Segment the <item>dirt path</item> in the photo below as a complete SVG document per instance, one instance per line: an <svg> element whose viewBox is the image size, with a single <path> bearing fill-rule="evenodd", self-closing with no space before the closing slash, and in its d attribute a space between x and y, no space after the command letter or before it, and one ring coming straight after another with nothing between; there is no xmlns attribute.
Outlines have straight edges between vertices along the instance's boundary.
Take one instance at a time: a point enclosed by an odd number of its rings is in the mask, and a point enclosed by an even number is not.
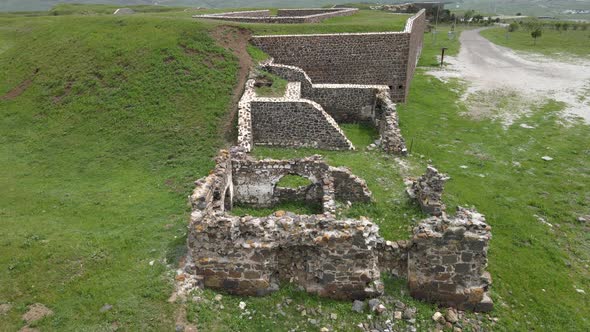
<svg viewBox="0 0 590 332"><path fill-rule="evenodd" d="M231 109L221 128L223 134L229 142L234 141L235 129L233 125L237 112L237 106L243 92L244 88L250 69L253 65L252 59L248 53L247 48L251 34L249 30L235 26L221 25L212 30L211 35L217 42L221 46L229 50L238 58L240 68L238 73L237 84L234 90L231 103Z"/></svg>
<svg viewBox="0 0 590 332"><path fill-rule="evenodd" d="M459 78L467 82L469 86L465 97L470 107L470 113L476 117L490 115L485 113L497 111L492 108L498 108L494 101L503 97L511 109L507 109L502 116L509 122L520 114L527 112L532 105L540 104L548 98L566 103L565 116L581 116L586 122L590 124L590 61L579 60L578 63L568 63L529 53L518 53L510 49L491 43L479 34L482 29L463 31L460 38L461 49L457 57L451 57L446 61L449 65L445 69L432 71L432 74L442 79ZM484 104L491 105L487 110Z"/></svg>

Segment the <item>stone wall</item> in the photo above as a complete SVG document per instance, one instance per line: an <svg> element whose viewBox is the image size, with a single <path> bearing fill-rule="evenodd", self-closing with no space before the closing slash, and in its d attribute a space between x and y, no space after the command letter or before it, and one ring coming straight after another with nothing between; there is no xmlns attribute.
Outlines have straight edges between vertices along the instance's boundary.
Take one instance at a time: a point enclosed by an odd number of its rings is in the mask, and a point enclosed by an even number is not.
<svg viewBox="0 0 590 332"><path fill-rule="evenodd" d="M254 141L257 145L272 145L287 147L307 147L334 150L349 150L354 149L351 142L347 138L333 119L315 102L307 100L264 100L260 99L251 102L251 110L253 137Z"/></svg>
<svg viewBox="0 0 590 332"><path fill-rule="evenodd" d="M491 237L490 228L485 222L484 216L472 210L459 208L456 217L432 217L422 221L415 227L412 240L388 241L379 236L379 227L365 218L339 220L334 217L334 202L337 198L356 201L370 201L370 193L364 181L343 168L329 167L319 156L288 160L256 160L244 153L243 149L234 148L231 153L223 150L216 160L216 167L210 175L196 182L197 186L190 198L192 209L188 240L189 254L185 271L194 275L201 285L243 295L264 295L278 289L280 283L291 282L300 285L308 292L337 299L359 299L381 295L383 288L379 273L386 272L401 278L407 278L412 296L463 310L489 311L494 306L487 294L491 279L486 271L488 243ZM232 202L251 203L255 206L264 206L277 201L277 193L272 191L279 179L288 173L308 177L314 185L320 186L324 213L313 215L301 215L280 211L266 217L234 216L229 214Z"/></svg>
<svg viewBox="0 0 590 332"><path fill-rule="evenodd" d="M260 64L260 68L283 78L291 82L301 82L301 97L317 102L335 121L343 123L373 122L374 114L373 112L376 100L376 96L379 91L390 89L386 86L380 85L333 84L313 84L307 73L300 68L293 66L276 64L273 59Z"/></svg>
<svg viewBox="0 0 590 332"><path fill-rule="evenodd" d="M491 280L490 274L486 272L488 243L491 238L490 228L485 222L484 216L474 211L459 207L456 216L451 218L443 214L442 217L432 217L423 221L414 229L412 243L408 255L408 276L410 292L413 297L434 302L444 306L451 306L461 310L491 311L493 304L487 293Z"/></svg>
<svg viewBox="0 0 590 332"><path fill-rule="evenodd" d="M332 9L279 9L276 16L271 16L270 10L242 11L197 15L192 18L199 18L247 23L274 23L287 24L310 23L318 23L330 17L345 16L352 15L359 10L355 8L336 8Z"/></svg>
<svg viewBox="0 0 590 332"><path fill-rule="evenodd" d="M207 215L194 217L191 221L191 230L188 241L192 259L195 264L193 271L201 278L204 286L242 295L264 295L278 289L279 282L292 282L301 286L308 292L336 299L360 299L377 296L382 292L383 288L380 282L380 272L377 265L378 257L372 249L376 241L378 228L368 221L352 220L336 220L332 217L320 215L300 215L287 214L280 216L274 215L258 218L249 216L241 217L226 215L213 216Z"/></svg>
<svg viewBox="0 0 590 332"><path fill-rule="evenodd" d="M380 91L377 97L375 109L375 118L380 137L382 149L386 152L398 155L407 155L407 150L406 145L399 126L397 113L395 104L390 100L388 93L384 91Z"/></svg>
<svg viewBox="0 0 590 332"><path fill-rule="evenodd" d="M251 79L246 82L245 91L238 105L238 144L249 152L253 145L272 145L288 147L309 147L333 150L350 150L355 148L331 116L325 112L321 106L313 101L301 98L301 84L297 82L289 82L284 96L279 98L257 97L254 90L255 79Z"/></svg>
<svg viewBox="0 0 590 332"><path fill-rule="evenodd" d="M317 103L336 121L346 123L368 122L377 126L381 137L382 146L385 151L392 154L403 155L407 153L405 142L400 132L395 104L391 100L388 87L380 85L327 84L313 84L306 72L295 66L277 64L271 59L260 64L261 69L281 77L290 82L297 82L299 89L294 95L299 94L301 98L305 98ZM245 119L245 123L251 120ZM275 142L280 141L273 138ZM266 121L274 121L270 119Z"/></svg>
<svg viewBox="0 0 590 332"><path fill-rule="evenodd" d="M303 69L314 82L322 84L343 84L384 85L389 87L392 99L397 102L405 100L419 51L421 47L425 22L424 11L421 11L413 17L409 19L404 32L323 34L293 35L259 36L252 37L252 43L260 48L274 58L277 63L299 67Z"/></svg>
<svg viewBox="0 0 590 332"><path fill-rule="evenodd" d="M333 201L338 197L345 197L350 200L370 201L370 193L364 182L350 173L347 169L330 167L317 156L308 158L288 160L255 160L237 148L230 153L223 150L217 159L217 165L210 175L196 182L197 186L190 198L192 209L188 241L189 253L187 271L195 275L203 286L222 289L234 294L251 295L263 295L278 289L279 282L293 282L302 286L309 292L337 299L362 298L378 296L382 291L377 253L372 250L378 243L378 227L367 220L338 220L334 218ZM229 215L226 211L232 208L224 200L224 193L233 193L230 202L251 203L256 206L265 206L276 197L270 192L275 182L287 173L305 176L323 188L324 214L312 215L298 215L283 212L260 218L248 216L241 217Z"/></svg>
<svg viewBox="0 0 590 332"><path fill-rule="evenodd" d="M412 186L407 191L408 195L417 201L424 212L431 215L438 216L442 215L446 208L442 200L442 196L444 189L444 183L450 179L446 174L440 173L437 169L430 165L427 168L426 173L417 179L413 181Z"/></svg>
<svg viewBox="0 0 590 332"><path fill-rule="evenodd" d="M407 21L406 30L410 35L409 44L409 51L405 87L406 87L404 100L407 99L409 92L409 88L423 47L423 41L424 31L426 27L426 14L424 10L421 10L421 15L414 16Z"/></svg>

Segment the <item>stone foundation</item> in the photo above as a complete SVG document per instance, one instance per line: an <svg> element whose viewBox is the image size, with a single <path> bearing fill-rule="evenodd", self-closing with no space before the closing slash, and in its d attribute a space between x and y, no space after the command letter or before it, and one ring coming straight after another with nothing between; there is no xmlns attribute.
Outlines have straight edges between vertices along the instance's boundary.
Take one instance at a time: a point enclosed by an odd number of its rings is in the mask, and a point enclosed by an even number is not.
<svg viewBox="0 0 590 332"><path fill-rule="evenodd" d="M411 292L414 297L464 309L483 311L491 310L492 304L486 293L491 280L486 272L488 240L492 236L483 216L472 210L460 209L455 217L433 217L422 221L415 227L413 239L393 242L384 240L379 234L379 226L366 219L338 219L334 216L336 200L369 202L371 195L364 181L345 168L335 168L328 165L318 156L288 160L256 160L247 155L242 148L233 148L231 152L222 151L216 160L216 167L210 175L196 182L196 187L190 198L192 209L188 240L189 253L186 272L193 274L202 286L218 289L241 295L264 295L278 289L280 283L290 282L298 284L308 292L336 299L361 299L378 296L383 292L381 273L390 273L398 277L408 279ZM297 188L289 194L293 199L319 201L323 208L323 214L301 215L280 211L266 217L236 216L228 214L234 203L268 207L281 201L285 192L275 186L281 177L289 174L303 176L313 183L307 187L314 189Z"/></svg>

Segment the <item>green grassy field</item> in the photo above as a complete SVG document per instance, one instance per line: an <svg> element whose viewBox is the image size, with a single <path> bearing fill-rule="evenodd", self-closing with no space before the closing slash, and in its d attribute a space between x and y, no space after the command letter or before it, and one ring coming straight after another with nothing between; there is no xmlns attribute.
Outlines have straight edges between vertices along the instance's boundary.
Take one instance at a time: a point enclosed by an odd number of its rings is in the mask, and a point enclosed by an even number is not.
<svg viewBox="0 0 590 332"><path fill-rule="evenodd" d="M547 28L543 29L542 35L535 43L530 32L521 27L517 32L507 33L506 28L493 28L482 31L481 35L496 44L512 48L516 50L533 52L555 57L572 56L572 55L580 57L590 58L590 29L586 30L576 30L558 31Z"/></svg>
<svg viewBox="0 0 590 332"><path fill-rule="evenodd" d="M217 46L207 33L206 27L195 22L141 17L101 17L60 16L25 19L14 18L0 19L2 46L0 96L27 79L32 79L30 86L19 96L11 100L0 99L0 222L3 234L0 240L0 302L12 302L16 308L6 316L0 316L0 331L17 331L22 325L20 317L29 303L41 302L54 309L54 316L40 323L42 330L107 330L114 321L125 330L168 330L173 324L173 306L165 302L173 290L169 274L185 244L187 197L194 180L207 173L213 164L211 158L223 143L218 128L226 113L237 71L237 62L229 52ZM114 306L112 312L98 313L105 302Z"/></svg>
<svg viewBox="0 0 590 332"><path fill-rule="evenodd" d="M0 303L12 303L12 309L0 319L0 331L16 331L24 325L20 318L28 304L42 302L56 313L36 324L43 331L173 330L178 304L168 304L175 268L184 252L188 214L186 199L196 179L209 173L217 149L225 145L220 130L227 114L238 68L237 60L230 52L215 45L207 31L220 23L192 20L189 13L174 11L119 17L104 15L82 15L0 16L0 71L0 97L22 84L24 92L10 99L0 98L0 241ZM590 139L587 125L562 125L557 114L563 105L550 102L506 129L492 120L474 121L460 114L466 109L460 100L461 84L443 84L418 69L407 104L400 106L400 125L413 154L404 160L409 168L402 170L395 158L364 149L376 138L376 131L366 126L348 125L343 128L358 150L349 152L256 148L256 156L289 158L321 152L331 165L347 165L367 182L375 197L375 203L355 205L341 214L374 218L386 239L408 239L413 220L424 216L404 195L401 175L420 175L430 158L439 169L452 175L444 197L450 209L459 204L478 207L493 227L489 268L495 280L491 292L496 303L497 331L589 331L588 309L590 242L588 227L575 221L577 215L590 214ZM264 298L246 298L224 295L220 303L214 300L216 293L208 290L196 295L203 299L188 304L188 318L203 331L257 331L316 330L325 325L340 331L355 331L359 322L367 320L366 314L351 313L350 303L317 298L285 285L279 292ZM346 31L371 21L380 22L364 27L370 31L387 29L403 20L364 13L314 26L315 31ZM386 279L386 292L418 308L417 327L420 332L435 327L430 317L437 307L410 299L403 281ZM442 44L449 48L449 55L458 51L458 41L426 35L421 66L433 65ZM300 314L302 309L321 311L316 325ZM283 27L258 26L256 31L282 31ZM248 316L238 308L239 301L247 302ZM523 122L536 124L534 130L518 127ZM280 208L305 211L306 207L295 205ZM553 227L540 223L534 215L544 217ZM545 154L555 158L551 163L540 160ZM250 213L248 208L236 208L233 213ZM106 303L114 307L109 311L99 312ZM329 319L329 313L337 313L338 319ZM586 295L577 293L575 289L586 289Z"/></svg>

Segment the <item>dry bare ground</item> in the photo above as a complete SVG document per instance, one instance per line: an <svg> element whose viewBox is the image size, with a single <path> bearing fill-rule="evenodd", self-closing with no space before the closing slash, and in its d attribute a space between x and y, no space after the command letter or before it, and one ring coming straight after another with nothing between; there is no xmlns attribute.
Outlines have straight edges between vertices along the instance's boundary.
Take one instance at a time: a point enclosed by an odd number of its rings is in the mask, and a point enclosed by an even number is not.
<svg viewBox="0 0 590 332"><path fill-rule="evenodd" d="M508 125L520 116L528 113L530 109L550 99L565 103L564 118L571 119L581 117L586 123L590 123L590 61L579 59L571 59L560 61L539 55L519 52L491 43L479 34L481 29L463 31L460 38L461 48L457 57L445 57L446 67L428 72L444 81L455 78L468 82L464 97L469 109L469 115L476 118L489 117L498 118Z"/></svg>

